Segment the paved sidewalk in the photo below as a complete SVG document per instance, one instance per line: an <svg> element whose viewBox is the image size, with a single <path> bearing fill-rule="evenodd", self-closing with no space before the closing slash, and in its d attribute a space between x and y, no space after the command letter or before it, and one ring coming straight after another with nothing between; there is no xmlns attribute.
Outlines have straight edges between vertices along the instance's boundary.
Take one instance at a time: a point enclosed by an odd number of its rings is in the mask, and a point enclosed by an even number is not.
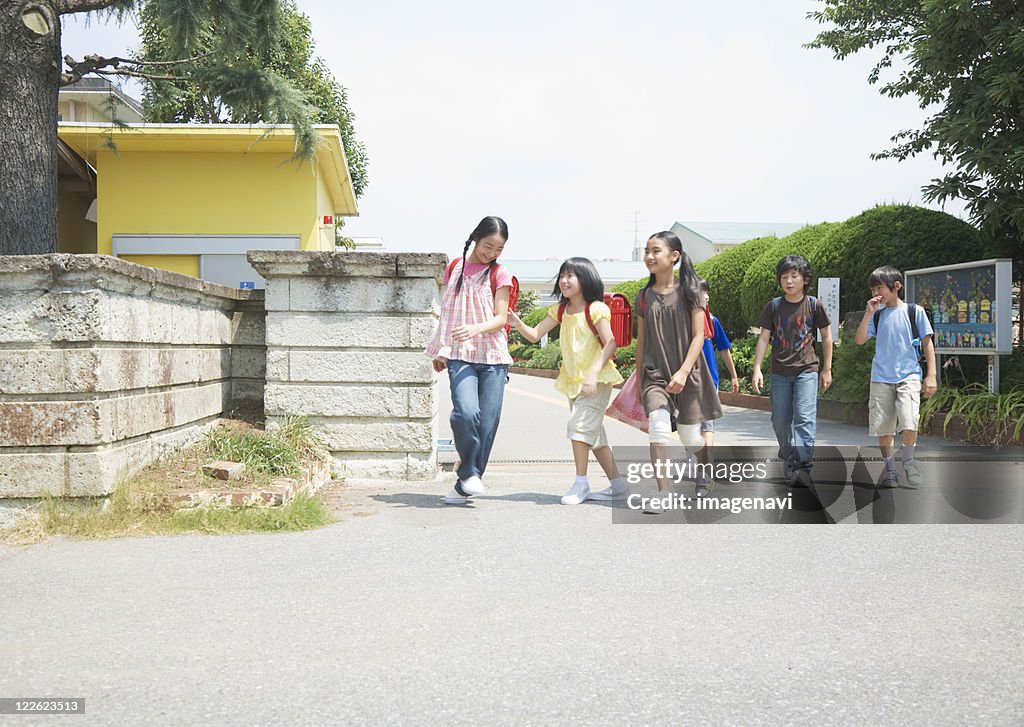
<svg viewBox="0 0 1024 727"><path fill-rule="evenodd" d="M487 475L488 492L469 507L443 506L439 498L450 481L418 484L351 483L330 493L341 520L330 527L306 533L224 537L185 536L91 542L59 539L27 548L0 548L0 697L85 697L87 714L73 717L18 717L20 724L364 724L1019 724L1024 722L1024 528L1017 526L788 527L775 525L700 527L613 524L611 508L598 502L570 508L556 504L571 474L560 406L552 391L515 380L505 402L509 408L499 434L500 458Z"/></svg>

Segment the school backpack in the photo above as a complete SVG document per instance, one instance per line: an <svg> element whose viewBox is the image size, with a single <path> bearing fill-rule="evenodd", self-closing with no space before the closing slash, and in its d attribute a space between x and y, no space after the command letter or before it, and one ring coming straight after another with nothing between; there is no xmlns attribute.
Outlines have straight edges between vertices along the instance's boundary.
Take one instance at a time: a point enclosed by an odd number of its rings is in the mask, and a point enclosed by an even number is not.
<svg viewBox="0 0 1024 727"><path fill-rule="evenodd" d="M508 307L508 311L515 311L518 302L519 292L519 282L516 276L512 275ZM489 276L492 296L496 294L497 286L497 265L491 265ZM461 257L456 257L449 263L446 274L450 282L453 270L460 261ZM506 336L510 334L511 323L505 325Z"/></svg>
<svg viewBox="0 0 1024 727"><path fill-rule="evenodd" d="M916 318L916 304L908 303L906 307L912 331L912 345L917 351L917 360L923 371L926 371L927 361L922 349L920 336ZM878 328L881 312L881 307L873 314L873 322L877 339ZM930 323L931 321L931 312L926 306L924 309Z"/></svg>
<svg viewBox="0 0 1024 727"><path fill-rule="evenodd" d="M815 296L805 295L805 299L810 303L810 308L811 312L810 316L806 318L803 328L800 333L800 339L808 334L813 327L813 321L817 308L817 301ZM780 307L782 296L779 296L772 299L772 314L773 324L771 333L774 338L774 319Z"/></svg>
<svg viewBox="0 0 1024 727"><path fill-rule="evenodd" d="M606 343L602 340L598 330L591 316L590 309L591 303L588 302L584 309L584 313L587 324L591 331L603 347ZM564 301L559 304L557 315L557 322L561 323L565 311L568 305L568 301ZM620 342L616 340L616 347L620 346ZM612 359L615 360L615 355L613 352Z"/></svg>
<svg viewBox="0 0 1024 727"><path fill-rule="evenodd" d="M712 341L714 337L714 330L711 313L709 307L705 307L704 324L704 338ZM646 298L649 285L642 289L641 293L638 299L638 307L643 317L646 317L646 307L647 303Z"/></svg>

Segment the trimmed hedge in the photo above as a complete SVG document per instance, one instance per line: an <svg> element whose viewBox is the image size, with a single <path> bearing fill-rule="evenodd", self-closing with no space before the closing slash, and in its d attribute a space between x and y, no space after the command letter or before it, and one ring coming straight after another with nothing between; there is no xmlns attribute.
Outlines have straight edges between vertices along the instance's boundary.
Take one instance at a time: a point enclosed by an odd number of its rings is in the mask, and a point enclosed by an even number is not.
<svg viewBox="0 0 1024 727"><path fill-rule="evenodd" d="M765 245L762 253L750 263L744 276L740 294L743 319L748 326L755 326L762 310L771 299L781 294L781 289L775 274L777 264L783 257L793 254L804 255L810 262L815 280L820 274L818 260L822 249L831 243L831 238L841 226L839 223L824 222L814 225L807 226L785 237ZM810 291L813 295L817 286L812 282Z"/></svg>
<svg viewBox="0 0 1024 727"><path fill-rule="evenodd" d="M849 320L842 328L839 344L834 347L832 368L833 374L833 386L824 394L825 398L851 403L867 405L869 399L872 363L875 351L875 339L869 339L864 345L857 345L855 341L856 328Z"/></svg>
<svg viewBox="0 0 1024 727"><path fill-rule="evenodd" d="M751 323L743 314L741 292L745 273L752 263L771 245L778 240L775 236L752 239L722 252L695 266L698 274L707 280L709 286L711 299L711 310L721 323L729 338L739 338L745 336Z"/></svg>
<svg viewBox="0 0 1024 727"><path fill-rule="evenodd" d="M815 276L840 277L840 313L863 310L865 302L870 296L868 281L870 273L877 267L888 264L904 272L911 269L945 265L984 258L985 251L980 233L968 223L943 212L907 205L883 205L864 212L845 221L819 250L813 262Z"/></svg>

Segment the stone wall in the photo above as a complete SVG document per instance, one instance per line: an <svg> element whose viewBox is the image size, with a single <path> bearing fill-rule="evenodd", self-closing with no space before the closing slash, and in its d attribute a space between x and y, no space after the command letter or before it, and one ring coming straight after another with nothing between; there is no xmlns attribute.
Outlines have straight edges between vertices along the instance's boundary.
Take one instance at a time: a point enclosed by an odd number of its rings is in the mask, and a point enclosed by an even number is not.
<svg viewBox="0 0 1024 727"><path fill-rule="evenodd" d="M265 369L264 314L260 292L236 290L105 256L88 255L0 256L0 473L0 497L93 496L109 493L117 480L149 464L169 448L189 442L225 411L260 412Z"/></svg>
<svg viewBox="0 0 1024 727"><path fill-rule="evenodd" d="M437 323L440 301L440 284L446 261L445 255L348 252L251 251L248 260L266 280L267 371L264 406L269 423L291 415L306 415L317 426L333 455L336 469L348 476L416 480L436 477L437 404L432 365L422 353Z"/></svg>

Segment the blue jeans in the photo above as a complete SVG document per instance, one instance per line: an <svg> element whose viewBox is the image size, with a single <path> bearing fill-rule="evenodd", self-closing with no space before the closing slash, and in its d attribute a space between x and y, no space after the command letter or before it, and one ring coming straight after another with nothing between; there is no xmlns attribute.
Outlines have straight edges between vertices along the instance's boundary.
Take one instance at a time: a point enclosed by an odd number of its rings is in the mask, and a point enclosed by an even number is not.
<svg viewBox="0 0 1024 727"><path fill-rule="evenodd" d="M795 376L771 374L771 420L779 447L779 457L794 469L810 470L815 441L818 374L814 371L808 371Z"/></svg>
<svg viewBox="0 0 1024 727"><path fill-rule="evenodd" d="M504 364L488 364L449 360L447 364L453 407L450 420L456 447L461 460L457 475L461 481L473 476L482 477L485 471L500 419L508 367Z"/></svg>

